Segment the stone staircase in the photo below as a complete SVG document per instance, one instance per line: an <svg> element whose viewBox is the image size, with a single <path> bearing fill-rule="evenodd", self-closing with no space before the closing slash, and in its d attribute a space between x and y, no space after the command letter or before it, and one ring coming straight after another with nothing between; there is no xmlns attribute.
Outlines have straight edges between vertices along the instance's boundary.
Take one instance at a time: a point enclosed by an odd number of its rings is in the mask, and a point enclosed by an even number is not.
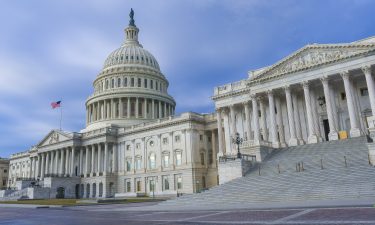
<svg viewBox="0 0 375 225"><path fill-rule="evenodd" d="M0 198L1 201L9 201L13 200L28 199L28 192L27 188L23 188L25 189L14 191L6 195L2 198Z"/></svg>
<svg viewBox="0 0 375 225"><path fill-rule="evenodd" d="M209 190L202 193L181 197L158 204L158 209L179 208L214 208L218 206L249 205L270 203L301 202L329 200L344 200L375 199L375 168L369 165L368 160L368 150L365 138L360 137L351 139L299 146L276 150L270 155L260 165L260 176L258 167L247 173L245 177L238 178L222 185L214 187ZM295 167L298 162L300 166Z"/></svg>

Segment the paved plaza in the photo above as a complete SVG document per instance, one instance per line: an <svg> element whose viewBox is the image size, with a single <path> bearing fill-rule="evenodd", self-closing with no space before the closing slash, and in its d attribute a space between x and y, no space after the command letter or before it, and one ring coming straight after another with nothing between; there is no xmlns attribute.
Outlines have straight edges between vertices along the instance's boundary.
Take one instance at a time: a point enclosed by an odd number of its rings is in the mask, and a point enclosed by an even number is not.
<svg viewBox="0 0 375 225"><path fill-rule="evenodd" d="M78 224L83 225L87 224L92 225L112 225L125 224L129 225L160 224L257 224L335 224L339 225L348 224L354 225L369 224L375 224L375 208L369 207L322 208L273 209L257 210L236 210L192 211L137 211L133 209L136 207L142 207L151 205L156 203L138 203L125 205L119 204L69 207L39 208L34 208L0 207L0 225L63 225Z"/></svg>

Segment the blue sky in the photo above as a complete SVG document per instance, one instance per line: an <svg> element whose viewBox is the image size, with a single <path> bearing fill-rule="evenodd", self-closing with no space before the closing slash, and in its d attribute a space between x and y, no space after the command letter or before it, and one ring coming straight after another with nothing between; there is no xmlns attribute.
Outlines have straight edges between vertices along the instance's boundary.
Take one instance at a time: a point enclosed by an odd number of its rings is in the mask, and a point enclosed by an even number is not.
<svg viewBox="0 0 375 225"><path fill-rule="evenodd" d="M169 93L176 98L177 106L176 112L193 111L202 113L211 112L215 109L210 98L216 86L246 78L247 71L272 64L308 43L332 43L349 42L375 35L374 16L375 1L367 0L282 0L219 0L215 1L211 0L144 0L125 1L109 0L79 0L49 1L5 0L0 3L0 157L7 157L13 153L26 150L37 143L52 129L57 129L59 125L59 111L50 109L50 102L63 99L63 130L78 131L85 126L85 100L92 92L92 82L101 69L108 54L121 45L124 38L123 29L128 25L128 16L131 6L135 11L135 21L140 30L140 43L157 58L162 71L170 82Z"/></svg>

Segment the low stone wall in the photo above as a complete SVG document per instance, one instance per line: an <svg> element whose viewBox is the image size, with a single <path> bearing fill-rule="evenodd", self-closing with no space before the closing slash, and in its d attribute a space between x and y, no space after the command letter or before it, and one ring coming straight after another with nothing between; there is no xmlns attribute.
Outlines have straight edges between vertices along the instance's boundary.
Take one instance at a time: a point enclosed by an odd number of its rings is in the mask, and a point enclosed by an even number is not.
<svg viewBox="0 0 375 225"><path fill-rule="evenodd" d="M230 181L237 178L242 177L254 166L253 162L242 159L234 159L236 160L231 160L220 162L219 161L218 165L219 183L220 185Z"/></svg>
<svg viewBox="0 0 375 225"><path fill-rule="evenodd" d="M0 190L0 198L3 198L12 193L16 191L14 190Z"/></svg>
<svg viewBox="0 0 375 225"><path fill-rule="evenodd" d="M35 187L31 188L27 188L27 195L29 199L45 199L54 198L51 195L51 189L49 188L38 187Z"/></svg>

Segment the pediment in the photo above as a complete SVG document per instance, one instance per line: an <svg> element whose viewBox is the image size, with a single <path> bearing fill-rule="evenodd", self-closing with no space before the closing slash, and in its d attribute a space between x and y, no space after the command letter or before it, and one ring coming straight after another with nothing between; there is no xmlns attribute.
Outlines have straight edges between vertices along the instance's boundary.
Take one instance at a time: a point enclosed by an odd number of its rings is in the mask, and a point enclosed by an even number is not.
<svg viewBox="0 0 375 225"><path fill-rule="evenodd" d="M36 146L41 147L57 143L72 139L72 137L68 134L57 130L53 130Z"/></svg>
<svg viewBox="0 0 375 225"><path fill-rule="evenodd" d="M375 43L367 43L365 44L347 44L325 45L316 44L312 45L308 45L288 56L254 76L252 80L255 80L263 78L267 79L272 77L295 72L311 68L317 66L336 62L342 60L361 55L375 50Z"/></svg>

